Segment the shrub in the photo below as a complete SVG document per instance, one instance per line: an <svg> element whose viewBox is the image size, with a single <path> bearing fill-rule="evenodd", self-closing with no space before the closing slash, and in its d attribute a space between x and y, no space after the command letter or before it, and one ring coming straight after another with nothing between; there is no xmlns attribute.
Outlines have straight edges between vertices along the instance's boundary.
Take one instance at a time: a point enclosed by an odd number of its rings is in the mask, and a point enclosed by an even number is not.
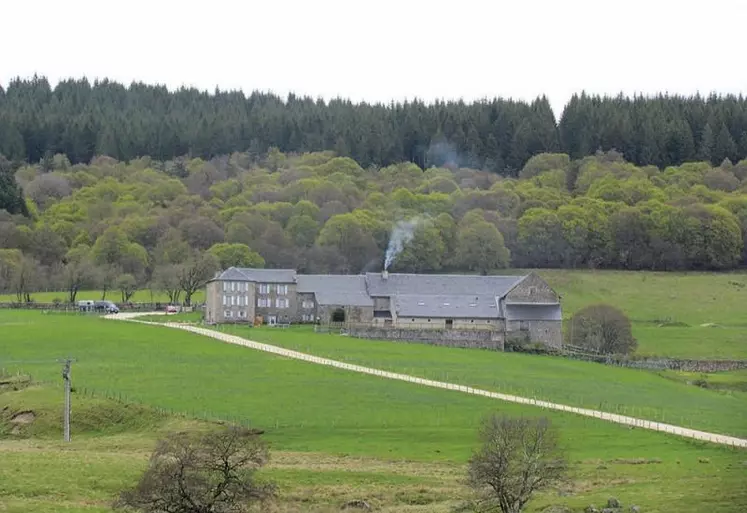
<svg viewBox="0 0 747 513"><path fill-rule="evenodd" d="M605 354L626 354L635 351L638 343L632 335L631 323L627 316L620 310L610 305L603 304L589 306L575 313L572 317L568 326L566 339L573 345L581 347L590 351Z"/></svg>

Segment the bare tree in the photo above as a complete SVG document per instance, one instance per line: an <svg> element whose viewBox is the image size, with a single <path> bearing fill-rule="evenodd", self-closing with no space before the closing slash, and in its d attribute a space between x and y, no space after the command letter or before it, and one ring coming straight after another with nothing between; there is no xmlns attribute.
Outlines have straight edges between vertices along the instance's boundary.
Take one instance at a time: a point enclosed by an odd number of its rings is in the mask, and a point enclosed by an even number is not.
<svg viewBox="0 0 747 513"><path fill-rule="evenodd" d="M198 253L194 255L184 264L178 266L178 274L180 287L184 292L184 302L186 306L190 306L193 294L209 280L219 268L219 264L217 258L211 254L206 252L200 254Z"/></svg>
<svg viewBox="0 0 747 513"><path fill-rule="evenodd" d="M66 177L56 173L47 173L39 176L32 180L25 188L26 194L43 210L56 201L68 196L72 193L72 189Z"/></svg>
<svg viewBox="0 0 747 513"><path fill-rule="evenodd" d="M231 427L198 435L186 433L175 433L160 441L150 460L149 466L134 488L123 491L115 504L115 508L132 508L147 513L241 513L256 505L266 504L275 494L275 485L258 481L255 472L268 461L269 453L265 445L255 433L243 428Z"/></svg>
<svg viewBox="0 0 747 513"><path fill-rule="evenodd" d="M520 513L535 492L556 483L565 473L566 463L559 450L557 442L557 435L547 418L512 418L504 416L491 415L484 421L480 431L482 445L470 460L468 468L468 483L478 493L477 508L481 511L500 511L504 513Z"/></svg>
<svg viewBox="0 0 747 513"><path fill-rule="evenodd" d="M122 303L128 303L138 288L138 284L136 279L133 275L129 274L122 274L117 278L116 283L116 287L120 290Z"/></svg>
<svg viewBox="0 0 747 513"><path fill-rule="evenodd" d="M35 288L38 281L41 269L39 263L34 259L24 255L17 266L12 280L13 288L16 294L18 303L24 302L28 303L32 302L31 293Z"/></svg>
<svg viewBox="0 0 747 513"><path fill-rule="evenodd" d="M174 305L178 304L182 292L180 280L180 269L178 264L164 264L157 267L154 272L153 282L157 289L166 293L169 298L169 303Z"/></svg>

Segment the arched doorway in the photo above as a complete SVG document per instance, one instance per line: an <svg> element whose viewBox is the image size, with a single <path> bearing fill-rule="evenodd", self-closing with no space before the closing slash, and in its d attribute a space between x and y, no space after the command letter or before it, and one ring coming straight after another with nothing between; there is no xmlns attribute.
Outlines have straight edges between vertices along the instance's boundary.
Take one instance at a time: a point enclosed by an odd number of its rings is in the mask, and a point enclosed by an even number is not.
<svg viewBox="0 0 747 513"><path fill-rule="evenodd" d="M341 308L337 308L332 312L331 317L331 322L336 323L344 323L346 319L345 311Z"/></svg>

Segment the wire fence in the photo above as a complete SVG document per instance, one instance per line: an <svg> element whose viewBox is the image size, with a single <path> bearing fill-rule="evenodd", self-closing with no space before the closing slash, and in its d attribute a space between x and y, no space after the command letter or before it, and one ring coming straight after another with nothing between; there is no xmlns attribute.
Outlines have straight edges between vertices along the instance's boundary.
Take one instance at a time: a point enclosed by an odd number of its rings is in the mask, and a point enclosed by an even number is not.
<svg viewBox="0 0 747 513"><path fill-rule="evenodd" d="M387 371L315 356L267 344L255 342L233 335L195 326L188 326L172 323L146 323L160 325L184 330L214 338L228 343L235 344L290 358L384 378L408 382L424 386L449 390L510 402L535 406L545 409L566 412L639 428L662 432L723 445L747 448L747 440L725 435L721 435L651 420L637 418L621 414L566 405L538 399L507 394L480 389L469 386L424 378L400 373Z"/></svg>

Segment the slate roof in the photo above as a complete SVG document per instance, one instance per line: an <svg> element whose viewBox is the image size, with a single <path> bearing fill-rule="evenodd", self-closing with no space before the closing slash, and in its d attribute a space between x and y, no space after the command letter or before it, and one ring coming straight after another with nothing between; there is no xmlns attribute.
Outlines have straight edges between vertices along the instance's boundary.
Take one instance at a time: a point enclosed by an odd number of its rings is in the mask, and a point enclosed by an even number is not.
<svg viewBox="0 0 747 513"><path fill-rule="evenodd" d="M494 276L460 275L410 274L404 274L390 273L387 279L383 279L381 273L369 273L365 275L369 295L374 296L391 296L415 293L426 295L480 296L501 297L508 293L516 285L526 276Z"/></svg>
<svg viewBox="0 0 747 513"><path fill-rule="evenodd" d="M366 291L365 278L361 275L297 275L297 293L314 293L318 304L325 305L373 306L373 300Z"/></svg>
<svg viewBox="0 0 747 513"><path fill-rule="evenodd" d="M533 305L526 304L518 305L508 303L504 305L505 317L507 321L518 320L528 321L537 320L559 321L562 320L562 313L560 305L537 304Z"/></svg>
<svg viewBox="0 0 747 513"><path fill-rule="evenodd" d="M241 268L231 267L219 274L214 280L227 281L247 281L261 283L295 283L296 279L296 271L291 269L263 269Z"/></svg>
<svg viewBox="0 0 747 513"><path fill-rule="evenodd" d="M432 295L410 294L401 294L393 297L396 313L402 317L425 317L448 318L499 318L498 305L494 296L480 295Z"/></svg>

